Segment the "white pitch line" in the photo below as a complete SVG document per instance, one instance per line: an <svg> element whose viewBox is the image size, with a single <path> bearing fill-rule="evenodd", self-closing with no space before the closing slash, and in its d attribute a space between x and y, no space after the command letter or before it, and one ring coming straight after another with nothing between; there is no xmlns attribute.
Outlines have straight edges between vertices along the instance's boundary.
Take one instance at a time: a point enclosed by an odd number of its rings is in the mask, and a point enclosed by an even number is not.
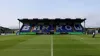
<svg viewBox="0 0 100 56"><path fill-rule="evenodd" d="M53 36L51 36L51 56L53 56Z"/></svg>

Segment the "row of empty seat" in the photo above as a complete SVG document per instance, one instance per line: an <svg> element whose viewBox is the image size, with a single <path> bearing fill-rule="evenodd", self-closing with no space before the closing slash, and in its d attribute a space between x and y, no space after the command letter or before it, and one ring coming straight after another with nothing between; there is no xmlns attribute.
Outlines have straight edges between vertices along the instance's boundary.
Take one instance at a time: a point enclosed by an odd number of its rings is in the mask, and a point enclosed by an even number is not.
<svg viewBox="0 0 100 56"><path fill-rule="evenodd" d="M81 24L69 25L55 25L57 26L49 25L33 25L35 26L31 25L25 24L21 27L20 32L41 32L39 31L44 32L52 32L50 31L55 32L73 32L74 31L79 32L83 32L83 28Z"/></svg>

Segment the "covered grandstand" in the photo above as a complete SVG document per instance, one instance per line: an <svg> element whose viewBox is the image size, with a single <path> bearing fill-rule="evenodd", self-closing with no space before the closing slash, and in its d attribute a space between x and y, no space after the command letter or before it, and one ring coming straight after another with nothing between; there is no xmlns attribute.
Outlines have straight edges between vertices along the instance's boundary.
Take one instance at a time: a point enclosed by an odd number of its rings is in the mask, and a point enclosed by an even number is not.
<svg viewBox="0 0 100 56"><path fill-rule="evenodd" d="M13 33L15 32L11 29L4 27L0 26L0 35L5 34Z"/></svg>
<svg viewBox="0 0 100 56"><path fill-rule="evenodd" d="M73 19L67 18L63 19L59 18L52 19L44 18L42 19L35 18L31 19L18 19L19 21L20 22L23 23L22 27L21 27L19 32L21 33L19 34L82 34L85 32L85 28L84 30L85 26L85 22L86 18L83 19L79 18ZM82 22L84 22L84 26L81 25ZM20 26L20 23L19 24L19 25Z"/></svg>

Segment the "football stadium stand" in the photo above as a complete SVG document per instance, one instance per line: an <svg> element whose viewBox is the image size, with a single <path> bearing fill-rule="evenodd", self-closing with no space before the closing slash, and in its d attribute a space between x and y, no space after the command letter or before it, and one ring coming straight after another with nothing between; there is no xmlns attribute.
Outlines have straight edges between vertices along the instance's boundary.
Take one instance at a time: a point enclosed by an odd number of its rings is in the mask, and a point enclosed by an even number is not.
<svg viewBox="0 0 100 56"><path fill-rule="evenodd" d="M31 19L27 19L23 18L25 19L19 19L18 18L19 22L23 23L22 27L21 28L19 27L20 28L19 33L19 34L23 35L22 34L26 35L24 34L82 34L86 31L84 29L85 25L85 22L86 18L83 19L79 18L73 19L67 18L63 19L59 18L51 19L45 18L41 19L35 18ZM84 22L84 26L81 25L82 22ZM20 23L19 24L20 26Z"/></svg>
<svg viewBox="0 0 100 56"><path fill-rule="evenodd" d="M0 35L3 34L13 33L14 31L8 28L0 26Z"/></svg>

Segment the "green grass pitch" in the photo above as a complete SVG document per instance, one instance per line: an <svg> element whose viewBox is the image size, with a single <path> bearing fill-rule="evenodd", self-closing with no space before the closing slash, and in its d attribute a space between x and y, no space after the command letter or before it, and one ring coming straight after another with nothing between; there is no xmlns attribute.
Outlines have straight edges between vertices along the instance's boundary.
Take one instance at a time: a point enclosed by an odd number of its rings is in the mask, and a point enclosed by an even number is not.
<svg viewBox="0 0 100 56"><path fill-rule="evenodd" d="M16 35L18 36L14 35L8 35L10 36L5 35L7 36L0 36L0 56L51 56L51 46L53 42L53 45L53 56L100 56L100 35L96 35L96 38L92 38L92 35L18 35L20 36ZM53 41L52 43L51 40Z"/></svg>

